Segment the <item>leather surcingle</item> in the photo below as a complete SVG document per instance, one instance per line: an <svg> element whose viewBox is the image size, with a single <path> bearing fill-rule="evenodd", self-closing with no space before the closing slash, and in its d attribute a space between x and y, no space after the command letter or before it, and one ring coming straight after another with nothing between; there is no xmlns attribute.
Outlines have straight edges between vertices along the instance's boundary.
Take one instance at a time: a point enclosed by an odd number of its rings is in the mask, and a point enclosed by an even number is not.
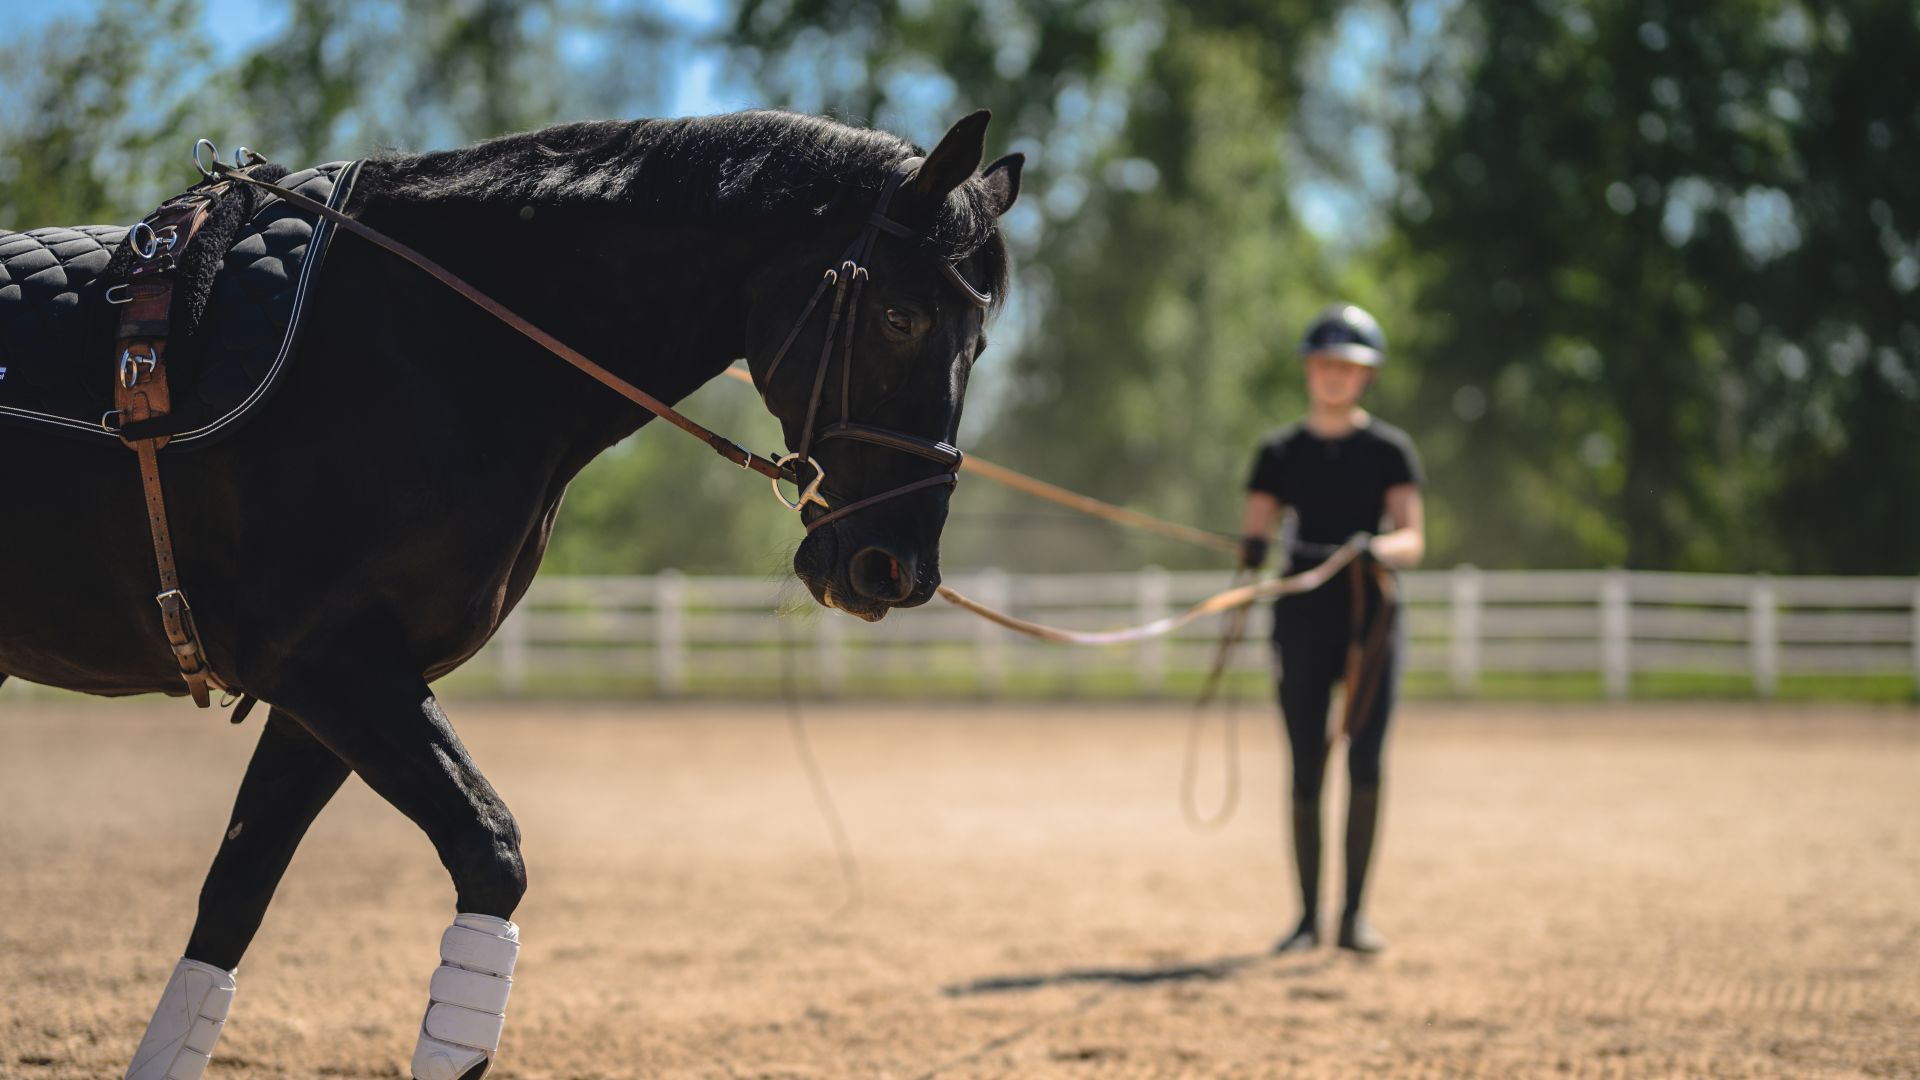
<svg viewBox="0 0 1920 1080"><path fill-rule="evenodd" d="M115 410L102 419L103 426L119 430L164 419L172 410L167 363L168 342L182 257L211 216L216 202L234 186L229 180L201 184L164 204L127 234L134 256L125 282L108 291L109 299L119 307L115 345ZM202 709L211 706L210 688L227 689L227 685L211 670L178 573L157 455L171 436L123 437L122 441L137 454L160 588L155 598L160 609L164 633L192 699Z"/></svg>

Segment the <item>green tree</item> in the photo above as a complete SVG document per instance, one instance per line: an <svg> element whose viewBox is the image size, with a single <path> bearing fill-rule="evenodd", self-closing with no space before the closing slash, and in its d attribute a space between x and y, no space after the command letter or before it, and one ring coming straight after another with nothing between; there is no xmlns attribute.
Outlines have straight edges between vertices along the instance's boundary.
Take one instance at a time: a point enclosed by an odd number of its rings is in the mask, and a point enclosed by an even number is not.
<svg viewBox="0 0 1920 1080"><path fill-rule="evenodd" d="M1399 140L1413 166L1396 215L1405 250L1422 265L1415 349L1425 368L1424 427L1454 429L1435 488L1453 509L1459 549L1494 565L1614 562L1644 568L1911 572L1920 566L1920 406L1920 332L1912 315L1920 161L1890 149L1920 134L1920 99L1907 57L1920 45L1920 24L1907 4L1859 4L1824 12L1784 0L1746 0L1682 9L1651 0L1514 4L1485 0L1460 25L1479 53L1458 92L1434 94Z"/></svg>
<svg viewBox="0 0 1920 1080"><path fill-rule="evenodd" d="M199 25L200 6L193 0L141 0L100 7L89 20L61 19L0 52L0 83L9 89L0 116L0 228L24 229L42 226L131 220L194 179L187 154L208 116L216 114L224 86Z"/></svg>

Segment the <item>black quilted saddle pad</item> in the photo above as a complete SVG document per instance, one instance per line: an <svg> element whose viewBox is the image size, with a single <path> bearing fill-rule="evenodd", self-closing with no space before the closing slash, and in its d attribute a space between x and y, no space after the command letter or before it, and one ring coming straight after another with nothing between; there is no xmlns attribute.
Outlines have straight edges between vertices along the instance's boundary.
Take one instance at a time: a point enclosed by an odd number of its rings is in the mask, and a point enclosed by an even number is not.
<svg viewBox="0 0 1920 1080"><path fill-rule="evenodd" d="M113 404L115 310L104 295L110 283L101 277L128 230L120 225L0 231L0 423L85 439L118 440L101 422ZM230 430L272 392L294 350L307 301L334 230L273 196L265 200L224 257L191 353L169 350L174 419L181 430L170 445L182 448L206 445ZM338 209L350 198L358 162L335 162L287 175L280 184Z"/></svg>

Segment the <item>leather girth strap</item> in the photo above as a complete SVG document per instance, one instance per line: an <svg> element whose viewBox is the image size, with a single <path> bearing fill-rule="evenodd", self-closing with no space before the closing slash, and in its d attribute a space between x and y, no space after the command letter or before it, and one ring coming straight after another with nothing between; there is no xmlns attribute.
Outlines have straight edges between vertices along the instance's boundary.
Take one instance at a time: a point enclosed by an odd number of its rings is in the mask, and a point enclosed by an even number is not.
<svg viewBox="0 0 1920 1080"><path fill-rule="evenodd" d="M108 293L120 292L115 349L115 411L107 416L118 427L163 418L172 411L167 366L167 348L175 288L181 257L210 215L214 202L230 185L219 183L197 187L165 204L128 234L135 256L126 282ZM155 554L160 588L155 598L161 612L164 633L193 701L202 709L211 706L210 688L228 689L210 668L195 624L191 606L179 580L157 453L169 440L168 436L123 440L137 455L144 495L146 514Z"/></svg>

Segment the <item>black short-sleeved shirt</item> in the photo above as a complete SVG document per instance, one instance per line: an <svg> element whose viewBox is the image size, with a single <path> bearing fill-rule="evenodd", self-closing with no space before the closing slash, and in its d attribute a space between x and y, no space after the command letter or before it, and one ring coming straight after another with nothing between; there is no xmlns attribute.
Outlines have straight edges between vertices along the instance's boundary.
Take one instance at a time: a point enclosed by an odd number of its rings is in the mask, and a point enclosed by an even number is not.
<svg viewBox="0 0 1920 1080"><path fill-rule="evenodd" d="M1425 483L1416 450L1405 431L1374 418L1366 425L1338 439L1326 439L1312 433L1303 422L1292 424L1269 437L1260 446L1246 487L1270 494L1297 514L1297 542L1316 546L1340 545L1359 532L1374 534L1382 531L1388 488L1403 484ZM1276 610L1275 637L1282 636L1292 608L1311 608L1323 615L1346 611L1349 603L1345 591L1330 585L1315 592L1281 600ZM1322 561L1323 555L1308 551L1295 554L1290 565L1294 572ZM1333 630L1343 635L1347 618L1342 614Z"/></svg>
<svg viewBox="0 0 1920 1080"><path fill-rule="evenodd" d="M1246 487L1272 495L1298 514L1298 539L1307 544L1336 546L1358 532L1379 533L1386 511L1386 490L1397 485L1424 483L1414 444L1402 430L1375 418L1366 425L1338 439L1325 439L1312 433L1304 423L1292 424L1265 440L1260 447Z"/></svg>

